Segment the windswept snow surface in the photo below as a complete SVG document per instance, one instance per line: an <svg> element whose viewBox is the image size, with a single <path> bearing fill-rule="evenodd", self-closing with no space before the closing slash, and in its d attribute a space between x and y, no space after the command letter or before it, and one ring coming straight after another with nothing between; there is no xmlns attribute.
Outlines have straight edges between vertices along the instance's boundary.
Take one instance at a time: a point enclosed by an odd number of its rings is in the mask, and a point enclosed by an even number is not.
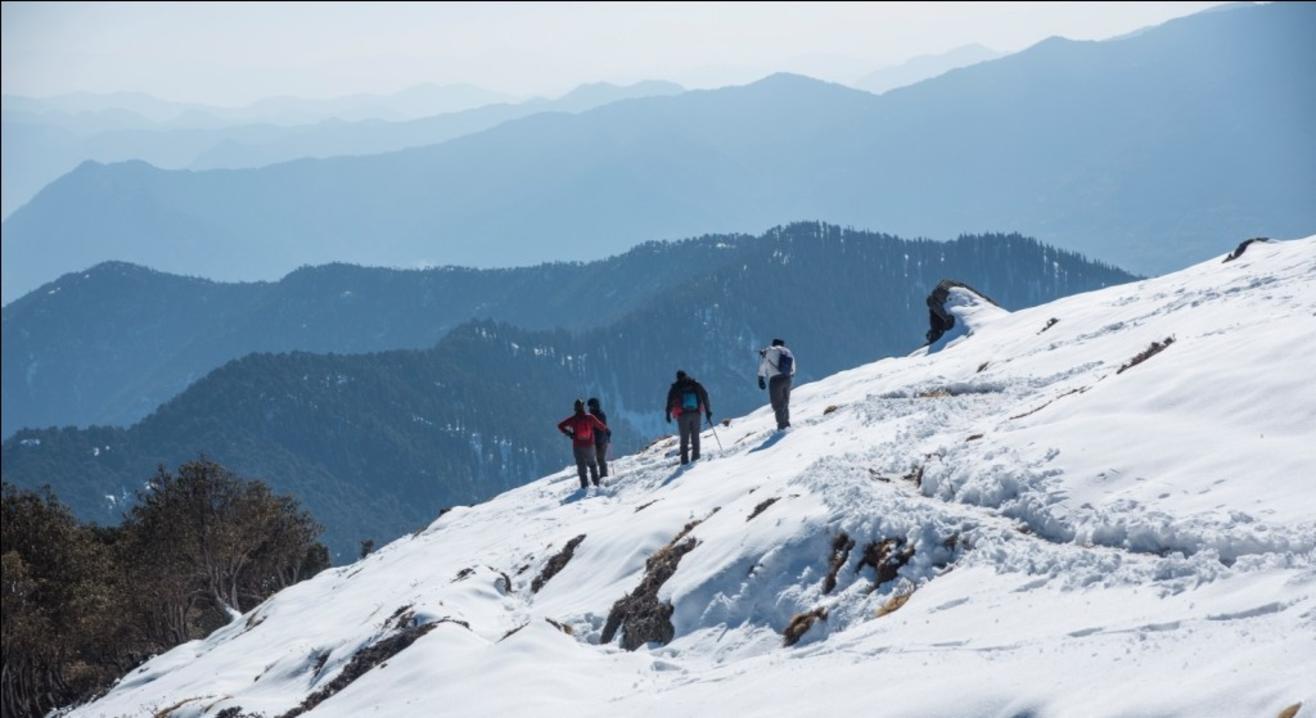
<svg viewBox="0 0 1316 718"><path fill-rule="evenodd" d="M459 508L362 560L284 591L222 630L153 659L75 716L212 716L240 705L242 714L281 715L332 683L357 653L404 628L439 622L405 648L311 709L313 716L531 715L612 716L880 715L888 716L1273 716L1294 703L1316 712L1316 246L1316 238L1251 246L1236 262L1213 260L1176 273L1009 314L966 293L952 304L969 331L949 344L861 367L795 390L790 433L776 434L767 407L718 429L724 449L706 432L703 461L680 471L670 439L615 463L615 483L582 497L573 470L565 470L475 507ZM697 541L657 593L672 605L673 641L632 651L598 643L612 604L641 584L648 558L698 519L686 537ZM875 570L861 562L867 546L886 539L904 540L914 555L876 588ZM821 607L828 610L792 648L782 647L782 632L793 615ZM530 585L550 558L583 533L570 561L536 593ZM822 591L836 539L843 531L855 546L840 555L834 590ZM1121 373L1121 367L1168 337L1174 342ZM908 596L903 608L877 616L895 596Z"/></svg>

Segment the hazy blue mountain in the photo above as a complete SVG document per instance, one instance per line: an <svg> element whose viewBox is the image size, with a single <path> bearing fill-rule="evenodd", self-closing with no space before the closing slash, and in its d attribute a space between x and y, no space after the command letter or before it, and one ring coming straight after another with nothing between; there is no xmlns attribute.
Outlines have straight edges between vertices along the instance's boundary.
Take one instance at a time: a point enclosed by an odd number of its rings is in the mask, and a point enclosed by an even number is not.
<svg viewBox="0 0 1316 718"><path fill-rule="evenodd" d="M464 83L439 84L426 83L388 94L365 93L322 99L314 99L286 96L265 98L240 109L221 112L218 116L227 120L258 121L279 124L304 124L333 119L342 121L379 120L402 121L464 110L491 104L515 101L517 97Z"/></svg>
<svg viewBox="0 0 1316 718"><path fill-rule="evenodd" d="M1316 223L1316 122L1316 88L1304 68L1316 66L1316 5L1279 3L1190 16L1125 39L1100 42L1048 40L1022 52L879 95L783 74L746 86L623 101L578 114L541 113L433 146L371 156L299 161L241 171L167 172L139 163L85 164L51 185L4 223L3 287L7 299L73 269L114 258L219 279L274 278L301 264L334 261L401 266L448 263L483 266L605 256L645 240L768 226L812 216L904 234L949 237L965 231L1011 228L1142 272L1182 266L1247 236L1308 234Z"/></svg>
<svg viewBox="0 0 1316 718"><path fill-rule="evenodd" d="M516 100L513 96L464 83L439 84L427 82L392 93L362 93L326 98L306 98L287 96L263 98L247 105L232 107L166 100L138 92L91 93L79 92L40 98L6 94L1 100L4 110L47 116L54 122L61 116L68 117L111 111L123 111L142 117L155 124L189 128L208 128L221 125L248 124L297 125L330 119L349 120L379 119L386 120L405 120Z"/></svg>
<svg viewBox="0 0 1316 718"><path fill-rule="evenodd" d="M897 65L881 68L865 75L853 83L854 87L878 94L900 87L911 85L940 75L951 70L998 58L1005 54L979 44L969 44L949 50L943 53L917 56Z"/></svg>
<svg viewBox="0 0 1316 718"><path fill-rule="evenodd" d="M59 375L80 379L96 372L126 374L135 357L160 372L155 354L175 334L182 345L214 332L236 354L251 337L299 332L321 352L346 345L355 352L389 334L392 341L415 341L428 332L441 333L439 318L422 327L409 326L458 296L475 305L472 316L521 315L544 327L557 320L576 329L525 329L483 320L460 325L429 348L358 354L251 354L218 367L130 428L22 430L3 444L0 467L8 480L24 487L48 484L84 518L108 522L157 463L172 465L203 452L238 471L267 479L277 490L293 492L328 528L327 541L342 555L366 537L385 540L424 524L443 506L480 500L566 464L569 448L553 427L578 396L601 396L623 452L664 431L662 404L675 368L685 368L709 387L715 416L735 416L766 401L756 385L757 349L780 335L796 350L800 383L916 346L927 327L926 293L943 277L960 277L1011 309L1127 280L1130 275L1016 235L968 236L950 243L912 240L803 222L755 236L714 236L641 248L609 262L496 272L395 272L330 266L296 273L279 285L217 285L119 266L101 269L136 289L132 298L98 312L109 330L94 332L95 303L114 303L113 276L93 276L45 297L70 297L75 305L27 306L22 323L5 316L5 401L25 366L12 358L13 322L32 332L59 326L43 346ZM89 342L67 350L59 343L85 331ZM230 313L217 330L200 312ZM278 302L252 298L259 290L284 292ZM480 293L480 282L498 283L501 292ZM188 315L201 326L186 330Z"/></svg>
<svg viewBox="0 0 1316 718"><path fill-rule="evenodd" d="M0 126L0 141L5 149L0 164L0 208L6 216L33 197L42 187L86 161L117 162L134 159L162 168L186 168L219 144L267 142L296 133L297 129L266 125L239 126L216 129L164 129L149 124L143 127L125 126L115 129L97 129L99 120L79 129L7 112Z"/></svg>
<svg viewBox="0 0 1316 718"><path fill-rule="evenodd" d="M579 112L624 99L677 94L684 89L672 83L649 81L623 86L601 83L584 85L555 100L536 99L514 104L500 103L401 122L368 121L356 122L328 121L263 135L230 135L196 156L189 165L191 169L242 168L257 167L296 159L381 153L433 144L490 128L509 120L542 112Z"/></svg>
<svg viewBox="0 0 1316 718"><path fill-rule="evenodd" d="M131 112L110 110L72 115L54 111L42 113L6 108L2 126L4 153L0 161L0 211L5 217L35 195L43 186L88 160L106 163L138 159L163 169L203 169L255 167L306 157L373 154L438 143L495 126L507 120L542 112L578 112L623 99L681 93L679 84L651 81L625 86L597 83L582 86L555 100L536 99L514 104L502 102L403 121L329 119L301 125L219 123L208 120L196 123L202 127L161 126Z"/></svg>
<svg viewBox="0 0 1316 718"><path fill-rule="evenodd" d="M129 126L143 126L171 121L187 110L200 108L202 106L168 101L142 92L123 92L101 93L75 92L47 97L35 97L7 94L0 97L0 105L6 113L14 112L23 113L32 118L40 118L52 124L63 124L81 118L85 120L106 113L118 113L125 117L135 117L137 122Z"/></svg>

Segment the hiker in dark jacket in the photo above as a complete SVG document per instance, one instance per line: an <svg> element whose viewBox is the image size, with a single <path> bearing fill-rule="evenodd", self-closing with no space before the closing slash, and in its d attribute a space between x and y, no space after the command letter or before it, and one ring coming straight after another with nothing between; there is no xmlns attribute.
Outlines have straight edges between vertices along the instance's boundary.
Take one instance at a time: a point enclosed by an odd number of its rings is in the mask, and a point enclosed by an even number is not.
<svg viewBox="0 0 1316 718"><path fill-rule="evenodd" d="M767 389L775 416L778 430L782 431L790 427L789 402L792 380L795 373L795 364L793 354L782 339L773 339L770 347L760 351L761 359L758 371L758 385L760 389Z"/></svg>
<svg viewBox="0 0 1316 718"><path fill-rule="evenodd" d="M577 398L574 405L574 414L558 424L559 430L573 441L573 454L576 462L582 489L588 489L587 468L595 486L600 484L599 468L596 461L595 446L595 435L599 432L606 432L607 428L598 418L585 412L585 403Z"/></svg>
<svg viewBox="0 0 1316 718"><path fill-rule="evenodd" d="M677 418L680 437L680 448L681 464L688 464L690 460L698 460L700 456L700 414L704 415L711 426L712 420L711 408L707 393L703 386L679 369L676 373L676 380L669 389L666 405L666 419L669 424L674 414ZM693 449L692 454L688 452L689 447Z"/></svg>
<svg viewBox="0 0 1316 718"><path fill-rule="evenodd" d="M610 428L606 428L607 422L607 416L601 409L599 398L590 398L587 403L589 413L596 418L605 426L605 430L594 433L596 455L600 478L608 477L608 471L606 459L612 433Z"/></svg>

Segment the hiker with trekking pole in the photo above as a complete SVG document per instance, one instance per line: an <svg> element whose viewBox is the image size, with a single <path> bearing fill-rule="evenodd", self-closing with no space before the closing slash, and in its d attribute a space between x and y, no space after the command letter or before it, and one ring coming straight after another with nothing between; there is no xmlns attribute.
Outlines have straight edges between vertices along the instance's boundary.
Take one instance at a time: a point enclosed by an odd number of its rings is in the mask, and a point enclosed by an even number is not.
<svg viewBox="0 0 1316 718"><path fill-rule="evenodd" d="M702 413L711 426L713 421L707 392L701 384L690 377L683 370L677 370L676 380L669 389L666 402L666 421L671 424L674 414L677 418L680 440L680 454L681 464L685 465L700 458L700 418Z"/></svg>

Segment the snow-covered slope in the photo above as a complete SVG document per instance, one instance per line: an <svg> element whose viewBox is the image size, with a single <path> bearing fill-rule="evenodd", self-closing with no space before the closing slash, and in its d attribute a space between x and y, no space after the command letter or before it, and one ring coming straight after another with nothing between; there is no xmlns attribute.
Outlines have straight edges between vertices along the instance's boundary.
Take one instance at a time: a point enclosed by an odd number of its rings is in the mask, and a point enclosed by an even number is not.
<svg viewBox="0 0 1316 718"><path fill-rule="evenodd" d="M1296 703L1316 715L1316 243L1313 239L1253 245L1236 261L1213 260L1170 275L1009 314L960 289L950 303L970 332L945 346L871 364L795 390L792 431L780 436L766 407L705 438L705 460L679 471L670 439L615 463L615 483L587 496L578 495L574 470L560 472L476 507L454 509L417 534L281 593L206 640L184 645L146 664L76 716L279 716L306 706L317 716L508 715L1271 716ZM615 603L629 615L610 644L600 645ZM571 541L574 553L555 576L535 581ZM787 648L782 635L794 617L796 625L803 637ZM673 636L628 652L618 644L662 636Z"/></svg>

